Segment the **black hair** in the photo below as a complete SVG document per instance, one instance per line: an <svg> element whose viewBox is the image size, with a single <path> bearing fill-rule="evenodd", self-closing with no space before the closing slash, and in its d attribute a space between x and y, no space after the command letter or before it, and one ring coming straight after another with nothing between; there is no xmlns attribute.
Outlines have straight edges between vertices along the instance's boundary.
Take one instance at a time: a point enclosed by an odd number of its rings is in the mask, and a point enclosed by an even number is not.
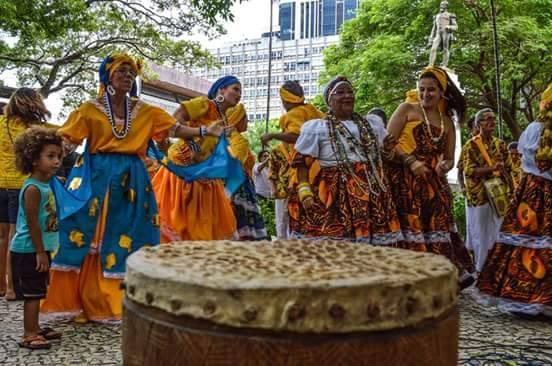
<svg viewBox="0 0 552 366"><path fill-rule="evenodd" d="M464 120L467 107L466 101L462 93L450 78L447 73L443 71L445 73L447 80L447 87L445 92L444 97L447 103L446 112L449 117L453 117L453 111L455 111L457 115L459 124L462 124ZM427 78L431 78L437 81L437 84L442 91L443 89L441 84L435 75L429 71L425 71L420 77L420 79Z"/></svg>
<svg viewBox="0 0 552 366"><path fill-rule="evenodd" d="M286 80L282 86L282 88L299 97L304 97L304 92L303 88L297 80L288 80L287 82Z"/></svg>

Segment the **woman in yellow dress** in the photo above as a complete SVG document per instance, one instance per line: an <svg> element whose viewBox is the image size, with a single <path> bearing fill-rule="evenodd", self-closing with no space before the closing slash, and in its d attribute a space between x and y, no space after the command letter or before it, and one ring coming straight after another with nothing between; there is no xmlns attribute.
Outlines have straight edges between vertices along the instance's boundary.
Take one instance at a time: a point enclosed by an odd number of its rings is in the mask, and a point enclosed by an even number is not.
<svg viewBox="0 0 552 366"><path fill-rule="evenodd" d="M183 126L162 109L149 105L135 97L135 79L141 72L141 63L126 54L116 54L106 58L101 65L99 72L101 85L98 97L84 103L71 114L59 132L68 143L79 144L86 140L85 153L77 160L63 188L57 181L53 183L57 201L61 204L58 210L60 221L60 249L53 257L50 286L47 297L41 307L41 312L52 314L79 315L75 320L80 322L93 321L116 321L121 319L123 293L119 286L124 275L126 259L130 254L144 246L159 244L159 216L150 181L142 159L145 155L150 139L164 139L170 134L183 138L209 133L215 135L220 134L223 129L217 124L205 130Z"/></svg>
<svg viewBox="0 0 552 366"><path fill-rule="evenodd" d="M4 112L0 111L0 297L5 296L7 300L15 300L15 295L11 281L11 272L8 258L9 252L9 244L15 232L15 225L19 203L18 199L19 191L27 177L16 170L14 144L15 139L31 126L45 123L46 119L50 114L46 107L40 94L33 89L24 87L16 90L10 98L8 103L5 107Z"/></svg>
<svg viewBox="0 0 552 366"><path fill-rule="evenodd" d="M181 240L210 240L231 239L236 229L236 221L230 199L226 193L223 179L199 179L192 181L187 181L172 172L166 167L161 167L152 181L159 209L161 228L161 242L167 242ZM175 114L179 120L183 120L189 126L202 128L218 121L229 127L226 114L230 108L235 107L241 99L241 84L235 76L225 76L216 81L211 87L208 93L208 97L199 97L182 103ZM174 164L184 166L201 163L210 158L217 144L217 139L205 136L200 136L190 140L180 140L171 146L168 153L168 160ZM190 154L191 149L196 152Z"/></svg>
<svg viewBox="0 0 552 366"><path fill-rule="evenodd" d="M388 130L399 142L395 150L395 160L399 164L391 164L389 170L404 240L396 246L412 250L431 252L445 256L457 265L462 275L463 287L473 283L474 279L468 274L474 270L471 259L456 229L452 207L453 197L445 174L454 166L455 130L452 120L454 112L462 121L466 107L465 99L443 69L428 66L421 73L418 83L418 90L409 92L407 100L396 109L389 121Z"/></svg>

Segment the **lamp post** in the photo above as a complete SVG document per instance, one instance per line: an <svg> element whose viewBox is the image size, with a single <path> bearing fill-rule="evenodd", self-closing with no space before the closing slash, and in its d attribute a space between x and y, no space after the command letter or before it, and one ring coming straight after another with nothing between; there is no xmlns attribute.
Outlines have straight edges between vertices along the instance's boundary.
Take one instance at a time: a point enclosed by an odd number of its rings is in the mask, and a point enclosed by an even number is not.
<svg viewBox="0 0 552 366"><path fill-rule="evenodd" d="M268 133L269 129L270 108L271 90L271 85L272 63L272 47L273 25L273 0L269 0L270 4L270 22L269 39L268 72L268 79L267 102L266 118L265 125L265 133Z"/></svg>
<svg viewBox="0 0 552 366"><path fill-rule="evenodd" d="M500 68L498 37L496 21L496 6L494 0L490 0L490 4L492 15L493 41L494 54L495 68L495 78L496 98L497 108L498 124L498 128L499 138L503 138L502 108L501 95Z"/></svg>

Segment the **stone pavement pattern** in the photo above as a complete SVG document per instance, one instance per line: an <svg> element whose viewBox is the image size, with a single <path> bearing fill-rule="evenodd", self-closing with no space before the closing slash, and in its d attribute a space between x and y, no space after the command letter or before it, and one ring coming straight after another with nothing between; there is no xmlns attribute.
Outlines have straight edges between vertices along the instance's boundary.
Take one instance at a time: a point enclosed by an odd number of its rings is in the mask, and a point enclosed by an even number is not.
<svg viewBox="0 0 552 366"><path fill-rule="evenodd" d="M461 320L459 365L468 366L491 366L495 365L516 366L537 366L552 365L552 321L547 322L523 320L506 314L501 314L494 308L484 308L475 303L468 295L463 294L460 303ZM115 325L99 325L93 324L77 325L69 321L48 322L44 323L65 333L61 341L54 341L52 349L48 351L31 351L18 348L17 343L21 337L22 317L22 302L10 302L0 299L0 365L34 366L45 365L122 365L120 326Z"/></svg>

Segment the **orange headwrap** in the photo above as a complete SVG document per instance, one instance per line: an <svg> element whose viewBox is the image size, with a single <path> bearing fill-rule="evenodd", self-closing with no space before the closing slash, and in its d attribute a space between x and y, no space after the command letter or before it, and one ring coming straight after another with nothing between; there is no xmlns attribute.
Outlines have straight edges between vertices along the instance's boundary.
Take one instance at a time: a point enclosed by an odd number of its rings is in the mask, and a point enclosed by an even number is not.
<svg viewBox="0 0 552 366"><path fill-rule="evenodd" d="M130 65L139 77L142 73L143 65L141 59L135 59L125 53L121 53L117 54L113 54L107 57L102 63L99 70L100 82L100 87L98 93L99 98L105 94L105 89L109 83L109 81L113 74L121 65L126 63Z"/></svg>
<svg viewBox="0 0 552 366"><path fill-rule="evenodd" d="M298 104L303 103L305 99L304 96L298 96L294 94L288 90L284 88L280 88L279 91L280 96L282 100L289 103Z"/></svg>

